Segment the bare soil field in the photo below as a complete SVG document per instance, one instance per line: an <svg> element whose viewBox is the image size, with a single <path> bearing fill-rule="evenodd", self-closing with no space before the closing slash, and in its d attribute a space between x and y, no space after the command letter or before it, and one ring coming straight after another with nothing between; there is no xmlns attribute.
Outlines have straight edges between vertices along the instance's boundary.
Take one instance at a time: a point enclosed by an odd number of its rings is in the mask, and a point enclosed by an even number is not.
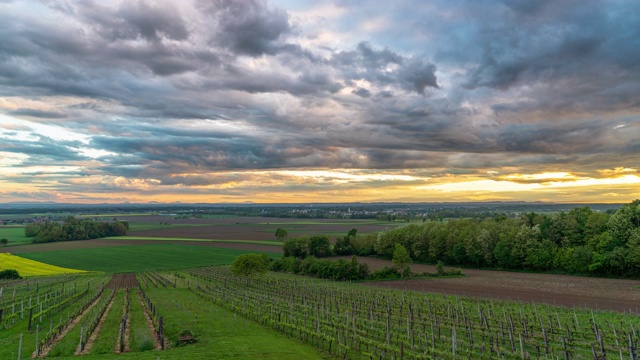
<svg viewBox="0 0 640 360"><path fill-rule="evenodd" d="M166 216L137 216L129 218L123 217L118 219L134 222L167 223L174 225L201 225L197 226L173 227L153 230L133 231L127 233L131 236L156 237L178 237L202 239L237 240L275 240L275 230L280 227L287 229L291 236L310 235L329 233L346 233L353 228L357 229L359 233L368 233L381 231L389 226L362 220L303 219L247 217L240 217L213 219L176 219Z"/></svg>
<svg viewBox="0 0 640 360"><path fill-rule="evenodd" d="M518 300L528 302L554 304L569 307L582 307L620 311L631 311L635 313L640 310L640 281L636 280L593 278L564 275L521 273L502 271L463 269L465 277L455 278L437 278L390 281L364 282L363 284L373 286L477 297ZM372 271L387 266L392 266L391 261L362 257L357 261L367 263ZM414 264L411 267L413 272L436 272L435 266Z"/></svg>
<svg viewBox="0 0 640 360"><path fill-rule="evenodd" d="M136 288L141 287L136 277L136 273L125 273L123 274L113 274L109 282L106 286L106 288L113 289L123 289Z"/></svg>

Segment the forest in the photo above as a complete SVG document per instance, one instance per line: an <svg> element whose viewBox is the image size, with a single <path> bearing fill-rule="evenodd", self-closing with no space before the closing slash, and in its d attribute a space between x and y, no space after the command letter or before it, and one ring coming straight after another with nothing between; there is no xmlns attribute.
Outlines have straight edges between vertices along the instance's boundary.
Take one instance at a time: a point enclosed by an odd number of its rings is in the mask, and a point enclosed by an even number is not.
<svg viewBox="0 0 640 360"><path fill-rule="evenodd" d="M529 212L516 219L499 216L488 218L459 219L444 221L425 221L419 224L414 223L385 231L377 235L366 235L352 234L337 240L333 250L336 255L371 255L390 259L397 243L401 244L408 250L413 261L427 263L442 261L448 265L479 268L496 268L514 270L554 272L588 275L626 277L640 277L640 200L624 205L612 214L593 210L586 206L551 215Z"/></svg>
<svg viewBox="0 0 640 360"><path fill-rule="evenodd" d="M25 236L33 238L31 242L36 243L95 239L105 237L126 235L129 225L127 221L99 222L88 219L82 220L69 216L61 223L49 221L26 224L25 229Z"/></svg>

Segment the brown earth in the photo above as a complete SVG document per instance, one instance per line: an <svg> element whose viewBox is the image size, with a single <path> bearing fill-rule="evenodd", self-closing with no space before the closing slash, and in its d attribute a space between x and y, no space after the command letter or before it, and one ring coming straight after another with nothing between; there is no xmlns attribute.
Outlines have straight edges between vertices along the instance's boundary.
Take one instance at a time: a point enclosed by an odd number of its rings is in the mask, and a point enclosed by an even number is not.
<svg viewBox="0 0 640 360"><path fill-rule="evenodd" d="M115 289L123 289L136 288L141 287L136 277L136 273L125 273L123 274L113 274L109 282L106 286L106 288Z"/></svg>
<svg viewBox="0 0 640 360"><path fill-rule="evenodd" d="M515 300L529 302L553 304L569 307L582 307L620 311L631 311L637 314L640 301L640 280L594 278L564 275L523 273L502 271L467 269L462 269L465 276L457 278L433 278L390 281L364 282L365 285L389 288L431 292L456 295ZM372 258L361 257L357 261L367 263L372 271L387 266L392 266L391 261ZM436 270L435 266L429 265L414 264L410 267L414 273L429 272L433 274Z"/></svg>

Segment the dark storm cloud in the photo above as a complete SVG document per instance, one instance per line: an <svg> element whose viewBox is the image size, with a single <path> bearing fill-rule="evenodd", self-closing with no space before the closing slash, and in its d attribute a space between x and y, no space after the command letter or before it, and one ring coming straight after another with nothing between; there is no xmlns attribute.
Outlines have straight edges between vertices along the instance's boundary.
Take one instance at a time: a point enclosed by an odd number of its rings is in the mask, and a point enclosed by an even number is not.
<svg viewBox="0 0 640 360"><path fill-rule="evenodd" d="M264 0L248 0L234 1L217 0L199 2L213 18L217 24L217 28L209 41L209 45L229 47L233 52L250 56L273 55L282 49L284 45L283 39L291 30L287 13L283 9L270 8Z"/></svg>
<svg viewBox="0 0 640 360"><path fill-rule="evenodd" d="M625 99L603 93L602 88L624 86L637 89L640 72L640 63L631 60L640 56L640 29L637 25L637 14L640 10L640 3L631 1L616 2L602 1L571 1L567 2L545 1L508 1L504 9L495 12L502 16L494 21L477 22L482 31L474 36L482 51L480 62L469 72L466 85L470 88L487 87L506 90L525 85L545 84L544 91L553 94L559 92L565 93L564 87L571 87L566 92L575 91L579 94L592 100L600 97L599 105L626 105ZM574 96L566 100L566 106L578 97ZM534 95L543 95L542 90Z"/></svg>
<svg viewBox="0 0 640 360"><path fill-rule="evenodd" d="M544 165L591 173L614 162L632 166L638 152L640 92L640 29L637 25L640 3L631 1L446 1L401 3L346 2L347 14L330 27L305 33L304 17L262 0L188 2L152 1L80 2L29 2L1 3L0 14L0 96L46 102L45 112L21 103L1 110L9 116L36 122L57 119L68 130L75 130L92 138L86 145L43 138L35 142L2 139L0 150L29 155L28 164L53 162L59 165L90 158L79 155L81 147L107 151L112 155L95 155L96 166L83 169L83 174L157 179L162 185L211 185L234 180L206 175L186 175L228 170L334 168L438 170L434 174L467 174L507 167L544 171ZM389 24L366 34L363 24L381 18ZM327 30L330 44L319 43L315 33ZM68 95L74 101L55 98ZM34 7L34 16L24 9Z"/></svg>
<svg viewBox="0 0 640 360"><path fill-rule="evenodd" d="M407 91L413 91L422 95L427 87L438 88L437 79L435 74L436 66L430 63L424 63L422 59L404 57L386 48L381 50L375 49L369 43L360 42L355 50L337 53L330 61L334 66L343 69L347 81L364 79L373 83L386 84L398 84Z"/></svg>
<svg viewBox="0 0 640 360"><path fill-rule="evenodd" d="M41 135L37 141L24 141L12 139L4 139L0 144L0 151L29 155L29 160L25 161L21 166L36 165L52 165L52 161L54 165L61 165L68 161L86 160L86 157L78 153L78 149L82 144L75 141L58 141Z"/></svg>
<svg viewBox="0 0 640 360"><path fill-rule="evenodd" d="M21 116L25 116L34 117L38 118L53 119L65 118L67 115L58 112L38 110L38 109L22 108L7 112L11 115Z"/></svg>

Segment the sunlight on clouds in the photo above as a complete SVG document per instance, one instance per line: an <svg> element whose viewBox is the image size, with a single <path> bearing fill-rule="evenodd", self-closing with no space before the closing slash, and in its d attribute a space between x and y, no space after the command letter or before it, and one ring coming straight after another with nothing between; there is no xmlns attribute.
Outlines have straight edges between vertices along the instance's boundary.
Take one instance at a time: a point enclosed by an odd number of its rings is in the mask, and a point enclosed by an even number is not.
<svg viewBox="0 0 640 360"><path fill-rule="evenodd" d="M551 182L548 187L588 187L592 186L613 185L627 185L636 184L640 187L640 176L634 175L625 175L620 177L610 178L606 178L598 179L592 178L586 179L582 179L571 182Z"/></svg>
<svg viewBox="0 0 640 360"><path fill-rule="evenodd" d="M84 147L78 149L80 154L95 159L100 157L109 156L114 156L118 154L116 153L100 149L84 148Z"/></svg>
<svg viewBox="0 0 640 360"><path fill-rule="evenodd" d="M544 172L546 173L532 174L515 174L504 177L509 180L513 179L536 180L562 179L576 179L575 175L565 172Z"/></svg>
<svg viewBox="0 0 640 360"><path fill-rule="evenodd" d="M434 185L420 186L414 187L415 190L423 190L443 192L479 191L488 192L523 192L535 190L543 186L539 184L525 184L506 181L484 180L475 180L473 181L464 181L452 183L447 183Z"/></svg>
<svg viewBox="0 0 640 360"><path fill-rule="evenodd" d="M635 173L639 173L639 171L637 168L617 167L613 169L610 169L598 170L598 174L599 173L606 177L612 177L619 176L622 174Z"/></svg>
<svg viewBox="0 0 640 360"><path fill-rule="evenodd" d="M28 174L35 174L34 176L42 175L45 176L49 174L71 173L79 171L83 168L79 166L64 166L52 165L50 166L31 166L9 167L0 167L0 172L3 176L8 177L17 175Z"/></svg>
<svg viewBox="0 0 640 360"><path fill-rule="evenodd" d="M364 174L350 173L345 171L333 170L285 170L287 171L265 172L265 174L272 173L285 175L302 178L309 178L321 180L330 180L338 182L367 181L409 181L420 180L421 178L413 176L407 175L383 174Z"/></svg>
<svg viewBox="0 0 640 360"><path fill-rule="evenodd" d="M13 153L0 151L0 163L3 165L0 167L0 171L4 173L8 166L18 165L27 159L28 159L28 155L23 154L19 153ZM0 134L1 136L1 129Z"/></svg>
<svg viewBox="0 0 640 360"><path fill-rule="evenodd" d="M56 140L75 141L79 141L86 144L90 142L90 136L71 131L58 126L42 124L40 123L28 121L0 114L0 124L10 124L16 126L20 126L28 128L32 133L31 135L25 131L20 131L18 136L21 136L17 140L31 141L36 140L35 134ZM4 135L1 132L0 135Z"/></svg>
<svg viewBox="0 0 640 360"><path fill-rule="evenodd" d="M475 180L414 187L413 189L418 190L449 192L483 192L494 193L511 192L534 193L538 191L551 191L561 189L574 188L583 190L587 188L606 186L631 185L636 185L640 186L640 176L634 175L627 175L610 178L578 178L568 173L562 172L554 173L550 172L548 173L521 175L514 175L510 176L514 181L502 180ZM551 180L546 182L537 182L523 183L517 181L522 179L531 180Z"/></svg>

